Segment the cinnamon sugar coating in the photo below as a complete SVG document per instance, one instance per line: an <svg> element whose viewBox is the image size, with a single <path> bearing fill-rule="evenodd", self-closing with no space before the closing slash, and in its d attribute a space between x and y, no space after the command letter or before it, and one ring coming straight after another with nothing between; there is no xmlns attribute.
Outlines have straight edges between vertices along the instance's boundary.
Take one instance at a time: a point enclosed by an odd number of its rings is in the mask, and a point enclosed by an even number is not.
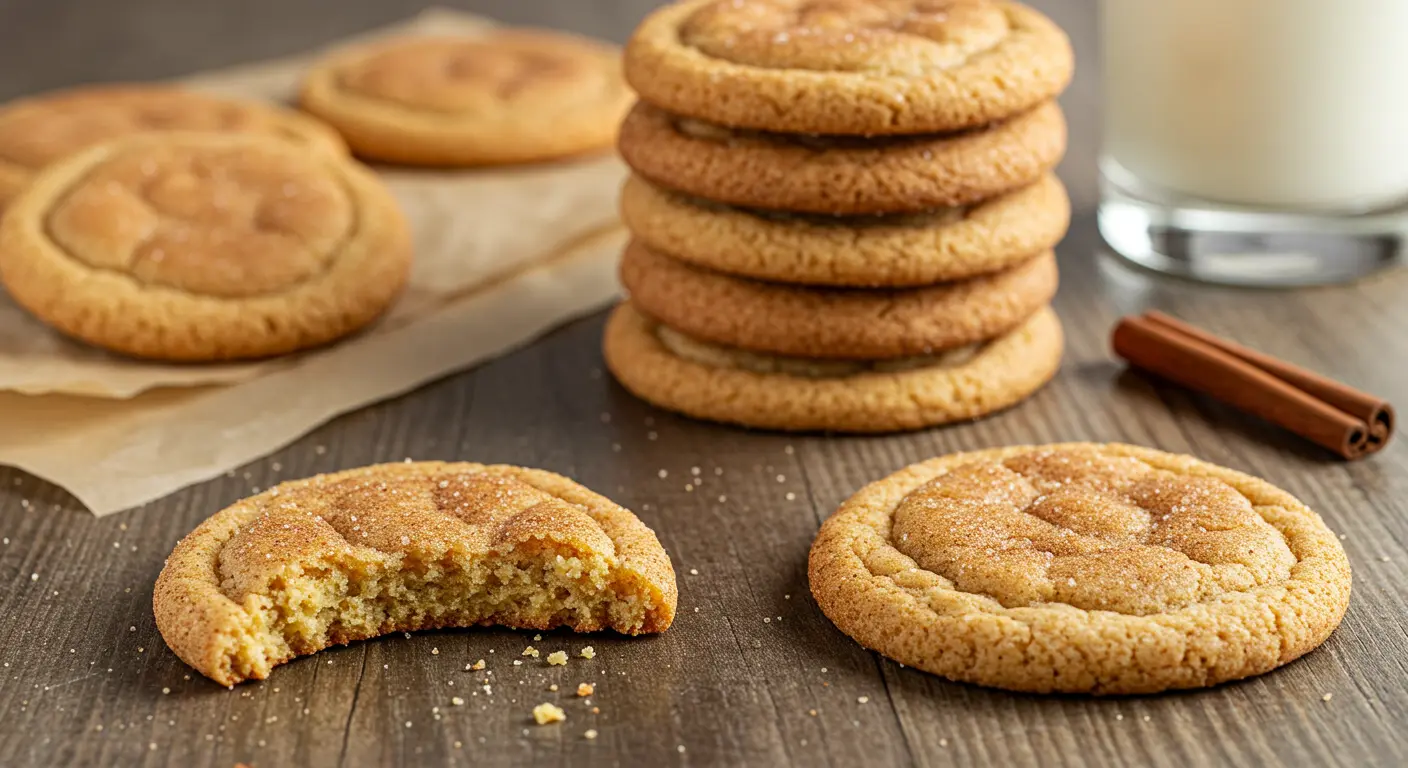
<svg viewBox="0 0 1408 768"><path fill-rule="evenodd" d="M538 161L604 149L614 141L618 124L632 97L621 76L618 50L606 43L556 32L524 29L495 31L477 37L445 36L402 37L344 49L316 64L306 77L301 92L301 106L338 128L356 153L371 159L418 165L459 166Z"/></svg>
<svg viewBox="0 0 1408 768"><path fill-rule="evenodd" d="M891 137L864 137L774 133L732 128L673 115L641 102L627 115L620 132L619 149L623 158L642 176L666 188L713 201L757 209L836 215L912 213L977 203L1034 183L1058 164L1066 148L1066 126L1060 108L1052 101L998 123L960 132Z"/></svg>
<svg viewBox="0 0 1408 768"><path fill-rule="evenodd" d="M309 147L341 154L347 150L340 137L328 127L297 112L255 102L218 97L169 86L132 84L89 86L58 91L16 100L0 107L0 210L44 167L64 157L97 144L148 131L185 131L230 133L252 133L283 138Z"/></svg>
<svg viewBox="0 0 1408 768"><path fill-rule="evenodd" d="M387 308L405 282L411 258L409 231L391 195L370 172L341 155L309 152L280 138L236 134L162 133L137 136L100 145L49 166L15 201L0 226L0 278L18 303L60 331L98 346L140 357L194 361L248 358L279 354L329 342L365 326Z"/></svg>
<svg viewBox="0 0 1408 768"><path fill-rule="evenodd" d="M979 418L1022 401L1049 381L1059 368L1064 342L1059 322L1050 308L1043 308L1009 332L984 343L936 354L881 361L846 361L780 357L713 345L686 337L649 319L628 302L618 306L607 321L603 349L608 368L628 391L657 406L698 418L760 429L862 433L896 432Z"/></svg>
<svg viewBox="0 0 1408 768"><path fill-rule="evenodd" d="M1318 647L1338 624L1348 603L1351 577L1344 549L1316 514L1288 494L1263 481L1185 456L1122 445L1071 444L1005 448L948 456L917 464L862 489L825 522L814 543L808 565L812 591L827 616L854 639L898 661L954 680L1017 690L1044 692L1141 693L1212 685L1269 671Z"/></svg>
<svg viewBox="0 0 1408 768"><path fill-rule="evenodd" d="M629 634L662 632L672 623L677 597L673 568L652 532L629 511L563 477L539 470L463 463L424 462L379 465L287 483L233 505L208 519L178 544L157 581L154 604L158 628L173 651L198 671L224 685L266 677L274 666L324 648L399 631L493 624L541 630L565 626L581 631L614 630Z"/></svg>
<svg viewBox="0 0 1408 768"><path fill-rule="evenodd" d="M916 288L869 290L796 286L743 279L696 267L654 252L635 241L625 251L621 265L621 279L636 309L675 329L705 341L746 350L790 356L870 360L926 354L986 340L1010 331L1047 304L1056 290L1058 279L1054 255L1047 251L1006 270L964 281Z"/></svg>
<svg viewBox="0 0 1408 768"><path fill-rule="evenodd" d="M996 0L688 0L657 10L640 25L626 50L626 76L643 100L674 113L724 125L782 132L863 135L924 133L974 127L1015 115L1055 96L1070 81L1073 65L1069 41L1049 19L1018 3Z"/></svg>

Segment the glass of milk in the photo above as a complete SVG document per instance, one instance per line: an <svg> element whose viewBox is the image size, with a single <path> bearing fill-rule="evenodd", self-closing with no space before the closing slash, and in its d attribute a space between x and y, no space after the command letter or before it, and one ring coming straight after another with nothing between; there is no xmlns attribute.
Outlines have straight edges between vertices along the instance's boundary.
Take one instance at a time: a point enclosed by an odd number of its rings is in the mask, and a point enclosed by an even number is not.
<svg viewBox="0 0 1408 768"><path fill-rule="evenodd" d="M1116 254L1153 270L1219 283L1270 286L1307 285L1354 279L1397 261L1408 233L1408 0L1102 0L1105 91L1105 135L1101 160L1102 196L1098 217L1101 233Z"/></svg>

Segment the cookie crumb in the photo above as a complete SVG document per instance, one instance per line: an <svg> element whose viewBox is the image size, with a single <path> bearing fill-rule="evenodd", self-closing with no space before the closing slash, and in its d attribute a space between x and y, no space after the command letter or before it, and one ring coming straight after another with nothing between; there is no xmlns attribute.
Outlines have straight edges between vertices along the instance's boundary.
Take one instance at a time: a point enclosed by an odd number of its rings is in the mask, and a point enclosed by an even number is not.
<svg viewBox="0 0 1408 768"><path fill-rule="evenodd" d="M595 654L594 648L591 646L585 646L580 650L579 654L581 658L588 659L594 658Z"/></svg>
<svg viewBox="0 0 1408 768"><path fill-rule="evenodd" d="M942 747L947 747L949 742L947 738L941 738L939 741L939 745Z"/></svg>
<svg viewBox="0 0 1408 768"><path fill-rule="evenodd" d="M534 707L532 711L533 716L538 725L544 725L565 720L566 716L565 712L559 707L551 703L545 702Z"/></svg>
<svg viewBox="0 0 1408 768"><path fill-rule="evenodd" d="M696 568L691 568L689 572L692 575L698 575L699 573L698 569Z"/></svg>
<svg viewBox="0 0 1408 768"><path fill-rule="evenodd" d="M1331 693L1325 693L1321 698L1322 701L1327 702L1331 701L1333 694Z"/></svg>
<svg viewBox="0 0 1408 768"><path fill-rule="evenodd" d="M583 737L589 740L593 740L596 739L598 735L598 731L595 729L589 729L584 732Z"/></svg>
<svg viewBox="0 0 1408 768"><path fill-rule="evenodd" d="M521 655L527 657L537 658L541 655L537 649L530 645L525 648L521 653Z"/></svg>
<svg viewBox="0 0 1408 768"><path fill-rule="evenodd" d="M869 696L860 696L857 700L859 704L866 704L869 700Z"/></svg>
<svg viewBox="0 0 1408 768"><path fill-rule="evenodd" d="M486 663L484 659L480 659L471 665L467 665L466 668L468 670L482 670L486 668Z"/></svg>
<svg viewBox="0 0 1408 768"><path fill-rule="evenodd" d="M439 651L438 647L433 647L431 651L432 656L433 655L439 655Z"/></svg>
<svg viewBox="0 0 1408 768"><path fill-rule="evenodd" d="M550 653L547 657L547 661L549 665L561 666L568 664L568 655L563 650Z"/></svg>
<svg viewBox="0 0 1408 768"><path fill-rule="evenodd" d="M465 702L463 698L459 697L452 697L450 701L453 706L463 706Z"/></svg>
<svg viewBox="0 0 1408 768"><path fill-rule="evenodd" d="M576 690L577 696L582 697L586 697L592 695L594 692L594 685L584 682L579 684Z"/></svg>

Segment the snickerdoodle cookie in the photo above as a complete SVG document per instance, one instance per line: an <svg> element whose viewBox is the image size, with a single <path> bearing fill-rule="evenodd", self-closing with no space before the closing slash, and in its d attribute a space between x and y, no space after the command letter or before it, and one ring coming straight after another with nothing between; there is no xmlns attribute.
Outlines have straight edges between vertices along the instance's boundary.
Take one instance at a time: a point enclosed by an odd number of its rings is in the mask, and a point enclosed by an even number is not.
<svg viewBox="0 0 1408 768"><path fill-rule="evenodd" d="M324 648L399 631L496 624L520 628L547 629L565 626L581 632L611 629L628 634L663 632L673 621L677 596L674 571L653 532L629 511L562 476L540 470L464 463L410 462L369 467L287 483L237 503L205 521L177 545L157 580L153 602L157 625L168 646L186 663L224 686L267 677L274 666Z"/></svg>
<svg viewBox="0 0 1408 768"><path fill-rule="evenodd" d="M996 124L957 133L898 137L857 137L770 133L725 127L667 113L640 102L622 124L619 146L623 158L641 175L665 187L718 202L754 208L843 215L913 212L977 202L1036 182L1060 161L1066 146L1066 127L1060 110L1053 101Z"/></svg>
<svg viewBox="0 0 1408 768"><path fill-rule="evenodd" d="M1059 322L1051 310L1043 308L1010 332L993 340L932 355L880 361L845 361L782 357L717 346L693 339L649 319L628 303L620 305L608 319L604 342L604 357L615 378L635 395L655 405L696 418L764 429L874 433L910 430L981 417L1020 402L1050 380L1059 367L1063 344Z"/></svg>
<svg viewBox="0 0 1408 768"><path fill-rule="evenodd" d="M638 240L650 249L702 267L760 280L841 287L911 287L961 279L1008 269L1054 246L1065 234L1069 220L1069 202L1061 183L1048 175L1031 186L972 205L914 214L844 218L759 211L726 206L668 191L638 177L628 179L621 196L622 218Z"/></svg>
<svg viewBox="0 0 1408 768"><path fill-rule="evenodd" d="M1340 543L1315 512L1287 493L1260 479L1184 456L1124 445L1071 444L1006 448L951 455L916 464L860 490L823 525L810 551L810 588L827 617L858 642L905 664L958 681L1023 691L1122 694L1202 687L1263 673L1297 659L1322 644L1338 624L1350 599L1350 566Z"/></svg>
<svg viewBox="0 0 1408 768"><path fill-rule="evenodd" d="M304 80L300 104L338 129L358 155L372 159L416 165L459 166L540 161L605 149L615 140L617 125L633 98L620 73L620 55L614 46L585 38L539 30L503 30L476 37L404 37L341 50L313 67Z"/></svg>
<svg viewBox="0 0 1408 768"><path fill-rule="evenodd" d="M331 128L296 112L261 103L216 97L165 85L132 85L88 86L28 97L0 106L0 210L44 167L63 157L96 144L145 131L169 130L256 133L277 136L308 146L345 154L346 146Z"/></svg>
<svg viewBox="0 0 1408 768"><path fill-rule="evenodd" d="M0 224L0 278L15 301L57 330L91 344L134 356L179 361L211 361L269 356L327 343L367 325L388 307L406 281L412 252L407 226L392 197L371 172L343 155L312 151L279 138L250 134L152 133L99 145L50 165L14 200Z"/></svg>
<svg viewBox="0 0 1408 768"><path fill-rule="evenodd" d="M730 126L793 133L868 135L926 133L973 127L1010 117L1051 99L1068 83L1073 71L1073 55L1065 34L1044 15L1017 3L998 0L687 0L657 10L640 25L625 51L626 77L643 99L672 113Z"/></svg>
<svg viewBox="0 0 1408 768"><path fill-rule="evenodd" d="M1048 251L1005 271L963 281L918 288L870 290L808 287L761 282L710 271L661 255L634 241L626 249L619 269L634 308L656 320L701 341L758 352L795 357L868 360L920 355L982 341L1007 332L1048 304L1058 285L1055 257Z"/></svg>

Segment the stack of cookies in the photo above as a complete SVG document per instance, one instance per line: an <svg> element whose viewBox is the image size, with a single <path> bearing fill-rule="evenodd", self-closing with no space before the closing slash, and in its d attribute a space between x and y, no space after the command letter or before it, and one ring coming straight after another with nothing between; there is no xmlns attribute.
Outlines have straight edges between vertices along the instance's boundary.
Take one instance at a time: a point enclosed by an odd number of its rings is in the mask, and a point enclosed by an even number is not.
<svg viewBox="0 0 1408 768"><path fill-rule="evenodd" d="M656 11L639 27L626 52L626 76L642 98L623 123L619 150L635 173L623 190L622 215L635 238L622 257L621 276L630 297L608 322L604 347L609 368L628 389L649 402L699 418L770 429L885 432L974 418L1020 402L1052 377L1059 366L1063 333L1048 304L1058 286L1053 248L1069 224L1069 203L1052 170L1065 150L1065 123L1054 99L1069 81L1074 63L1066 36L1049 19L1024 6L999 0L688 0Z"/></svg>

